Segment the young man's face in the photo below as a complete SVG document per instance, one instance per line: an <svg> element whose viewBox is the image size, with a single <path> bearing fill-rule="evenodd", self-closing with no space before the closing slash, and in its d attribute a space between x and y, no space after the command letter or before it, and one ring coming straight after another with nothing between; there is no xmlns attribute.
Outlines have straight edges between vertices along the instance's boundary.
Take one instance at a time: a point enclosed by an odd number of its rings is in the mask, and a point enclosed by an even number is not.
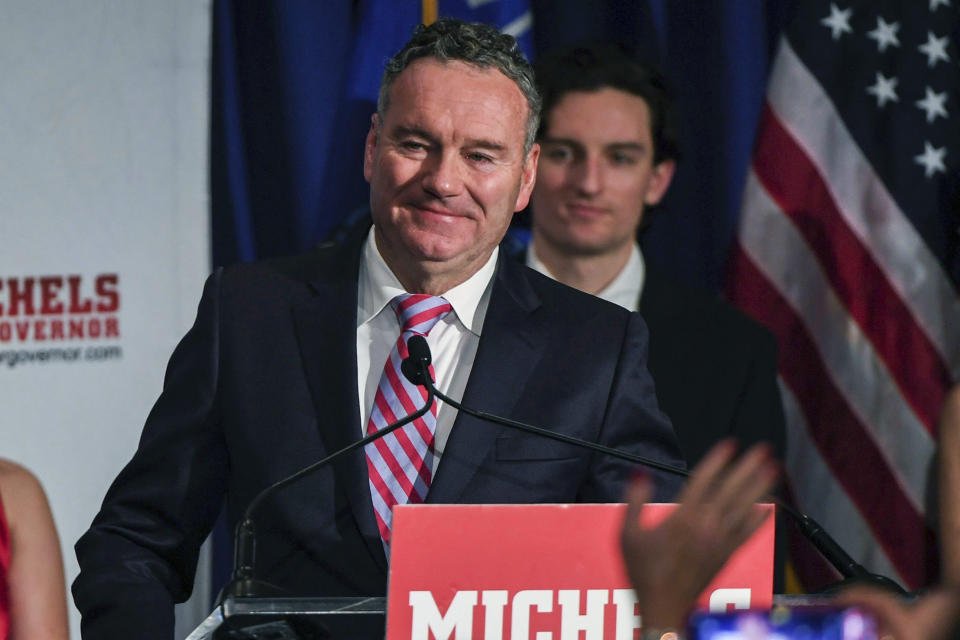
<svg viewBox="0 0 960 640"><path fill-rule="evenodd" d="M549 243L558 251L576 255L599 254L621 250L635 241L635 233L645 207L659 202L668 187L673 174L674 163L668 160L655 166L649 107L643 98L615 89L606 88L593 92L572 92L565 95L546 116L546 134L541 142L541 155L532 200L535 241Z"/></svg>

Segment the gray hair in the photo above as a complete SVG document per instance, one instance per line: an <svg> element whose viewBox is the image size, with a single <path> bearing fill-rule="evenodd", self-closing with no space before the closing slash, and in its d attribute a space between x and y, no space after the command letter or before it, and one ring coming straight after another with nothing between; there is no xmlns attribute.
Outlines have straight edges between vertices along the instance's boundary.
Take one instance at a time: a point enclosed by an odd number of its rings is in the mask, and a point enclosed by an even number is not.
<svg viewBox="0 0 960 640"><path fill-rule="evenodd" d="M499 32L491 26L480 23L467 23L456 19L442 18L428 26L420 25L403 48L387 62L380 86L377 107L378 118L382 123L389 105L389 95L394 82L401 72L417 59L429 57L442 62L459 61L484 69L494 68L512 80L526 98L528 109L524 147L524 157L529 152L536 137L540 116L541 98L534 81L533 69L520 50L514 37Z"/></svg>

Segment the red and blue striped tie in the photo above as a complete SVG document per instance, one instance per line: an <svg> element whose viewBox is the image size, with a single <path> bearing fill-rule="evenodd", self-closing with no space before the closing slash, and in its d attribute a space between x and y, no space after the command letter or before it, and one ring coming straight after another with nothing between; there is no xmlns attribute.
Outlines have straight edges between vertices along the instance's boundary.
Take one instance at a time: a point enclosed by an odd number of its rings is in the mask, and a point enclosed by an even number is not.
<svg viewBox="0 0 960 640"><path fill-rule="evenodd" d="M435 402L429 411L420 418L365 446L371 494L378 527L386 550L389 550L393 505L424 502L431 483L437 408ZM453 308L444 298L420 294L403 294L392 299L390 303L401 326L401 332L384 366L366 431L368 435L417 410L425 401L427 394L425 390L409 382L402 374L400 368L402 360L408 356L406 342L413 335L426 336L436 323ZM432 364L429 373L434 374Z"/></svg>

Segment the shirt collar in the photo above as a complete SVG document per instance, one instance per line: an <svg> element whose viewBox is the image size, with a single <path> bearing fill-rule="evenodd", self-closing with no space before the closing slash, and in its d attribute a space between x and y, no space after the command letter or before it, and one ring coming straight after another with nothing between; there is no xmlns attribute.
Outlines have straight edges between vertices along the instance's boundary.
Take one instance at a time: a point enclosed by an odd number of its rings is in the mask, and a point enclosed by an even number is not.
<svg viewBox="0 0 960 640"><path fill-rule="evenodd" d="M367 323L381 312L393 298L405 292L404 288L387 264L380 253L375 241L375 227L371 227L364 244L360 268L358 297L357 326ZM490 296L490 291L500 247L495 247L487 262L467 280L442 294L451 305L457 320L468 330L478 336L480 335Z"/></svg>
<svg viewBox="0 0 960 640"><path fill-rule="evenodd" d="M638 245L634 243L628 262L615 278L602 290L596 294L596 296L632 311L637 311L645 279L645 264L642 254ZM526 264L537 271L552 278L557 279L537 257L532 242L527 246L526 259Z"/></svg>

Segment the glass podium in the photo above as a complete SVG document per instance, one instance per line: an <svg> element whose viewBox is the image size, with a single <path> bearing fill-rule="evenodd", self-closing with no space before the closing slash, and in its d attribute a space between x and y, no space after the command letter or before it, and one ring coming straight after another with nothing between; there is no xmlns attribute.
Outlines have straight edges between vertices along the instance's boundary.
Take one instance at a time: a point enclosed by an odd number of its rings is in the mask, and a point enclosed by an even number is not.
<svg viewBox="0 0 960 640"><path fill-rule="evenodd" d="M343 597L329 598L318 597L302 598L239 598L227 597L185 640L324 640L338 638L383 638L385 633L385 597L350 598Z"/></svg>

